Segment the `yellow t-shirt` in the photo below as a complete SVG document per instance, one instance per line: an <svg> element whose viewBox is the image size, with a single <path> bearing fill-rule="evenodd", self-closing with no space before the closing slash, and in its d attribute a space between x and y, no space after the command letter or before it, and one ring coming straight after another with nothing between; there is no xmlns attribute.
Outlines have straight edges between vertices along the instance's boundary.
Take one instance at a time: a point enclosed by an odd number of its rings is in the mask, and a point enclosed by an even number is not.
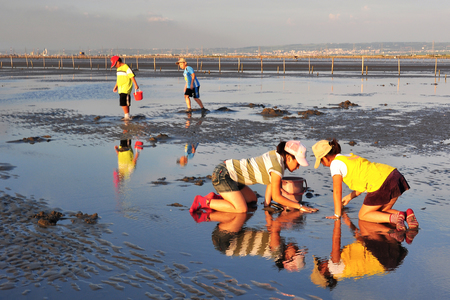
<svg viewBox="0 0 450 300"><path fill-rule="evenodd" d="M343 178L344 183L346 183L350 189L360 192L365 192L363 191L372 192L377 191L381 186L389 175L395 168L384 164L371 162L366 159L351 153L350 156L340 155L335 156L335 160L342 161L347 167L347 174Z"/></svg>
<svg viewBox="0 0 450 300"><path fill-rule="evenodd" d="M135 76L133 72L129 67L128 65L124 64L118 68L117 69L117 79L118 93L131 94L133 83L131 79L131 78L136 77Z"/></svg>
<svg viewBox="0 0 450 300"><path fill-rule="evenodd" d="M127 150L129 151L119 151L118 156L118 169L122 180L125 180L130 178L131 174L134 170L136 165L134 161L133 160L134 156L132 150Z"/></svg>

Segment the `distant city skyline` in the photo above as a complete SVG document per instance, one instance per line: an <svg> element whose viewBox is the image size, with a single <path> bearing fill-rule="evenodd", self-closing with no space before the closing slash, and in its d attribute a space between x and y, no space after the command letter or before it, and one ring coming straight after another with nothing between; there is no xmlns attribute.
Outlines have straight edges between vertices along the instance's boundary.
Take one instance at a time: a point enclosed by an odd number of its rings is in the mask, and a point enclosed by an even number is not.
<svg viewBox="0 0 450 300"><path fill-rule="evenodd" d="M3 3L0 15L2 30L0 44L0 52L10 51L23 52L25 48L58 51L65 49L85 51L89 49L181 49L263 47L302 44L341 43L434 42L439 43L448 41L447 25L450 12L450 1L432 0L425 3L417 0L341 1L324 0L313 2L309 1L287 0L274 2L265 0L255 1L216 1L194 0L189 1L133 0L124 1L84 0L73 1L55 0L16 0Z"/></svg>

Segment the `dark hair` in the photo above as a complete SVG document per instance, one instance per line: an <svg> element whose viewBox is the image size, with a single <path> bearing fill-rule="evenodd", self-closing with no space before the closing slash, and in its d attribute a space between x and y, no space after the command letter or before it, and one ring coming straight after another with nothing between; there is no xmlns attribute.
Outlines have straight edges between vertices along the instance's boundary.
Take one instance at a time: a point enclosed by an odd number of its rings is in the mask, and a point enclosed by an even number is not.
<svg viewBox="0 0 450 300"><path fill-rule="evenodd" d="M122 63L122 59L119 57L117 61L121 63Z"/></svg>
<svg viewBox="0 0 450 300"><path fill-rule="evenodd" d="M331 155L336 155L341 153L341 147L338 142L334 137L333 140L330 141L329 144L332 148L326 156Z"/></svg>
<svg viewBox="0 0 450 300"><path fill-rule="evenodd" d="M294 156L286 151L285 150L286 143L287 142L283 141L279 143L276 150L279 155L282 156L284 161L285 167L287 167L286 164L287 158L286 160L286 155L288 155L295 159L295 156Z"/></svg>

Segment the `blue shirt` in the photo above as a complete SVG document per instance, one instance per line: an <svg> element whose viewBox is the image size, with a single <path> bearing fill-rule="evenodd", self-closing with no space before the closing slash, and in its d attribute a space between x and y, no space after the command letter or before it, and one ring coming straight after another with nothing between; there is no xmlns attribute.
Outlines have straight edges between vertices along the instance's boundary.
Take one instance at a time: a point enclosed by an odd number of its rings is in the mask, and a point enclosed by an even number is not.
<svg viewBox="0 0 450 300"><path fill-rule="evenodd" d="M183 74L186 82L187 84L187 88L190 88L192 80L192 74L194 74L194 70L192 67L188 66L186 66L186 67ZM200 85L198 80L196 76L195 78L194 83L194 88L197 87L201 86Z"/></svg>

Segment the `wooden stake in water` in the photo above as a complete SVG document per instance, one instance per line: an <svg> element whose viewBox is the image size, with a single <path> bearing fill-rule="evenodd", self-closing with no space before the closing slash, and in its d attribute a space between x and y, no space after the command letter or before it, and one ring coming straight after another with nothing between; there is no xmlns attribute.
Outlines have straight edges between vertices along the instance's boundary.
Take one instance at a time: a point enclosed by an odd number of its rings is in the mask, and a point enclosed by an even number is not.
<svg viewBox="0 0 450 300"><path fill-rule="evenodd" d="M13 61L12 56L10 56L11 62L11 70L13 67Z"/></svg>
<svg viewBox="0 0 450 300"><path fill-rule="evenodd" d="M237 70L239 74L240 68L240 58L238 58L238 67Z"/></svg>
<svg viewBox="0 0 450 300"><path fill-rule="evenodd" d="M202 62L201 60L200 67L200 71L202 71Z"/></svg>
<svg viewBox="0 0 450 300"><path fill-rule="evenodd" d="M136 66L137 70L139 70L138 59L138 57L136 57Z"/></svg>
<svg viewBox="0 0 450 300"><path fill-rule="evenodd" d="M283 58L283 72L285 75L285 58Z"/></svg>
<svg viewBox="0 0 450 300"><path fill-rule="evenodd" d="M219 55L219 73L221 73L221 58Z"/></svg>
<svg viewBox="0 0 450 300"><path fill-rule="evenodd" d="M398 58L398 75L399 77L401 72L400 69L400 58Z"/></svg>
<svg viewBox="0 0 450 300"><path fill-rule="evenodd" d="M312 75L314 71L312 70L314 70L314 66L311 66L311 73Z"/></svg>
<svg viewBox="0 0 450 300"><path fill-rule="evenodd" d="M334 68L334 57L332 57L332 62L331 73L333 76Z"/></svg>
<svg viewBox="0 0 450 300"><path fill-rule="evenodd" d="M61 69L63 69L63 61L61 56Z"/></svg>
<svg viewBox="0 0 450 300"><path fill-rule="evenodd" d="M156 57L154 57L154 71L156 71Z"/></svg>
<svg viewBox="0 0 450 300"><path fill-rule="evenodd" d="M437 58L435 58L435 76L436 78L437 68Z"/></svg>
<svg viewBox="0 0 450 300"><path fill-rule="evenodd" d="M309 58L308 62L309 60L308 71L310 75L311 72L311 67L310 60L310 56Z"/></svg>
<svg viewBox="0 0 450 300"><path fill-rule="evenodd" d="M92 60L90 56L90 68L92 71Z"/></svg>
<svg viewBox="0 0 450 300"><path fill-rule="evenodd" d="M368 74L368 66L366 66L366 77Z"/></svg>
<svg viewBox="0 0 450 300"><path fill-rule="evenodd" d="M261 75L263 72L263 60L261 56Z"/></svg>
<svg viewBox="0 0 450 300"><path fill-rule="evenodd" d="M362 57L362 76L364 73L364 57Z"/></svg>

